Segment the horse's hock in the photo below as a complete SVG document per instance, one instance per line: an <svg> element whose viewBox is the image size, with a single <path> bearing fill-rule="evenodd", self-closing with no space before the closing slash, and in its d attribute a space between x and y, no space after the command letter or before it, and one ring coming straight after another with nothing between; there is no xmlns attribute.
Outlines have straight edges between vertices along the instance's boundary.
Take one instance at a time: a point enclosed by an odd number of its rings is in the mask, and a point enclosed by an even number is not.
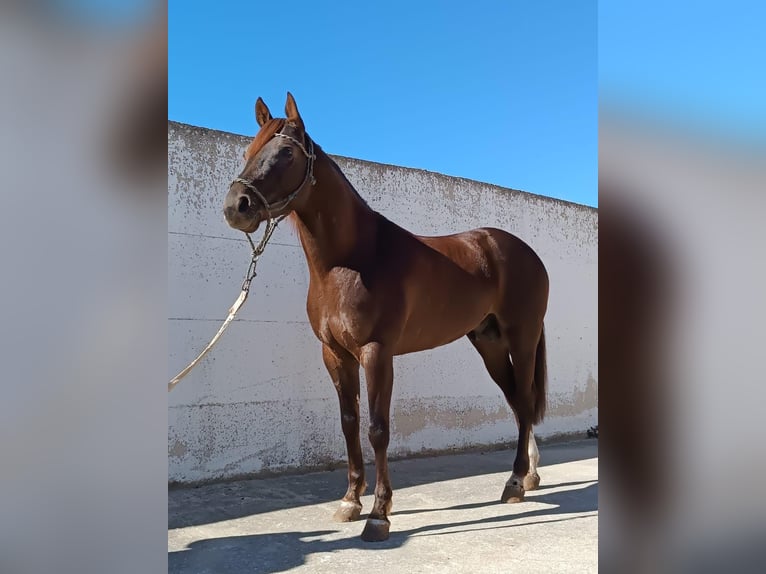
<svg viewBox="0 0 766 574"><path fill-rule="evenodd" d="M248 303L216 347L169 397L169 481L196 482L298 468L307 469L346 463L346 452L336 394L323 363L321 348L306 319L307 266L295 232L285 223L277 231L261 261ZM415 233L434 236L486 225L506 230L526 241L543 260L550 278L550 296L546 320L549 388L547 416L534 432L540 440L573 434L581 438L597 421L597 209L440 174L332 156L370 206ZM220 205L232 176L240 171L242 154L252 138L169 122L168 149L169 375L175 374L206 344L224 318L238 290L251 255L245 237L225 224ZM515 440L517 431L509 407L465 337L442 348L396 358L389 456L502 444ZM367 427L366 394L362 388L362 427ZM372 450L362 431L365 460L372 460Z"/></svg>

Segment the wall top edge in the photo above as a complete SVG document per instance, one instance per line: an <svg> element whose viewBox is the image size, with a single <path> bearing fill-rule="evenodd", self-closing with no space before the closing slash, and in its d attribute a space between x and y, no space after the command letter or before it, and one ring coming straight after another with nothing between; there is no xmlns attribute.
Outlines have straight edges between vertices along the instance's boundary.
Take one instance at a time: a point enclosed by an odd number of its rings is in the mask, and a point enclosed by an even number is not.
<svg viewBox="0 0 766 574"><path fill-rule="evenodd" d="M598 215L598 208L570 201L516 189L504 187L494 184L457 176L453 176L427 170L354 158L328 153L329 156L335 160L340 160L345 163L351 163L381 167L415 173L428 174L452 182L464 182L477 184L489 187L504 193L523 195L533 199L553 204L557 204ZM250 140L253 136L234 133L168 120L168 132L178 131L191 133L215 135L230 138Z"/></svg>

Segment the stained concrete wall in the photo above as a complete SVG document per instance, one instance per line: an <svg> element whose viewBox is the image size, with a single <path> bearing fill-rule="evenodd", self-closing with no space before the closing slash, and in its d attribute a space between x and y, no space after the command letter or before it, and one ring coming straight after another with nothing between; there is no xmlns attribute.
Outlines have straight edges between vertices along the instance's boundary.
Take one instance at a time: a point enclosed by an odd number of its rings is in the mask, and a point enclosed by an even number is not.
<svg viewBox="0 0 766 574"><path fill-rule="evenodd" d="M285 223L276 232L262 260L249 300L213 351L169 395L169 481L194 482L297 468L314 468L346 459L336 394L321 360L321 348L307 321L305 306L309 272L296 233ZM533 247L546 265L550 278L550 299L546 322L549 368L549 407L546 419L535 431L543 439L582 431L597 422L597 209L440 174L334 156L351 183L373 208L417 234L444 234L481 226L495 226L516 234ZM210 340L236 297L251 253L243 235L226 226L220 209L230 181L241 169L241 156L250 138L170 122L168 129L168 190L169 378L188 363ZM509 408L468 341L464 339L441 348L396 358L390 455L399 456L430 450L458 449L514 441L518 434ZM363 446L366 460L374 458L366 439L367 409L362 375Z"/></svg>

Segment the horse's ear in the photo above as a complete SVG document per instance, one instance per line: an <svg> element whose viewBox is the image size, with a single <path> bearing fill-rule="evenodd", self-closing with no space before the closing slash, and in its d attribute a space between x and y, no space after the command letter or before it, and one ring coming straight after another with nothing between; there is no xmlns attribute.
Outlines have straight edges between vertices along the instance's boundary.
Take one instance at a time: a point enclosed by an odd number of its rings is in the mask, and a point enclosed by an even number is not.
<svg viewBox="0 0 766 574"><path fill-rule="evenodd" d="M272 119L272 116L268 108L262 98L259 96L255 105L255 115L257 123L261 127L268 121Z"/></svg>
<svg viewBox="0 0 766 574"><path fill-rule="evenodd" d="M296 124L300 129L304 129L304 124L299 112L294 98L288 90L287 94L287 98L285 108L286 117L288 121Z"/></svg>

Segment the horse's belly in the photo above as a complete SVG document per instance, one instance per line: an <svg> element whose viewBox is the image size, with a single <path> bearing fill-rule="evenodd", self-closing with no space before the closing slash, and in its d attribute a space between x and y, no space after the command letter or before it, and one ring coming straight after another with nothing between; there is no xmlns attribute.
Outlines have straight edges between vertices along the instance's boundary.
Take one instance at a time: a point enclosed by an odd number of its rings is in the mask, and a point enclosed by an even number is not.
<svg viewBox="0 0 766 574"><path fill-rule="evenodd" d="M469 298L466 293L459 294L454 293L423 295L413 305L397 345L396 354L403 354L425 350L448 344L460 338L477 327L490 311L489 290L476 289Z"/></svg>
<svg viewBox="0 0 766 574"><path fill-rule="evenodd" d="M469 332L472 328L468 328L464 332L436 333L424 333L417 329L413 329L412 333L404 332L397 345L395 355L401 355L431 349L445 345L460 338Z"/></svg>

